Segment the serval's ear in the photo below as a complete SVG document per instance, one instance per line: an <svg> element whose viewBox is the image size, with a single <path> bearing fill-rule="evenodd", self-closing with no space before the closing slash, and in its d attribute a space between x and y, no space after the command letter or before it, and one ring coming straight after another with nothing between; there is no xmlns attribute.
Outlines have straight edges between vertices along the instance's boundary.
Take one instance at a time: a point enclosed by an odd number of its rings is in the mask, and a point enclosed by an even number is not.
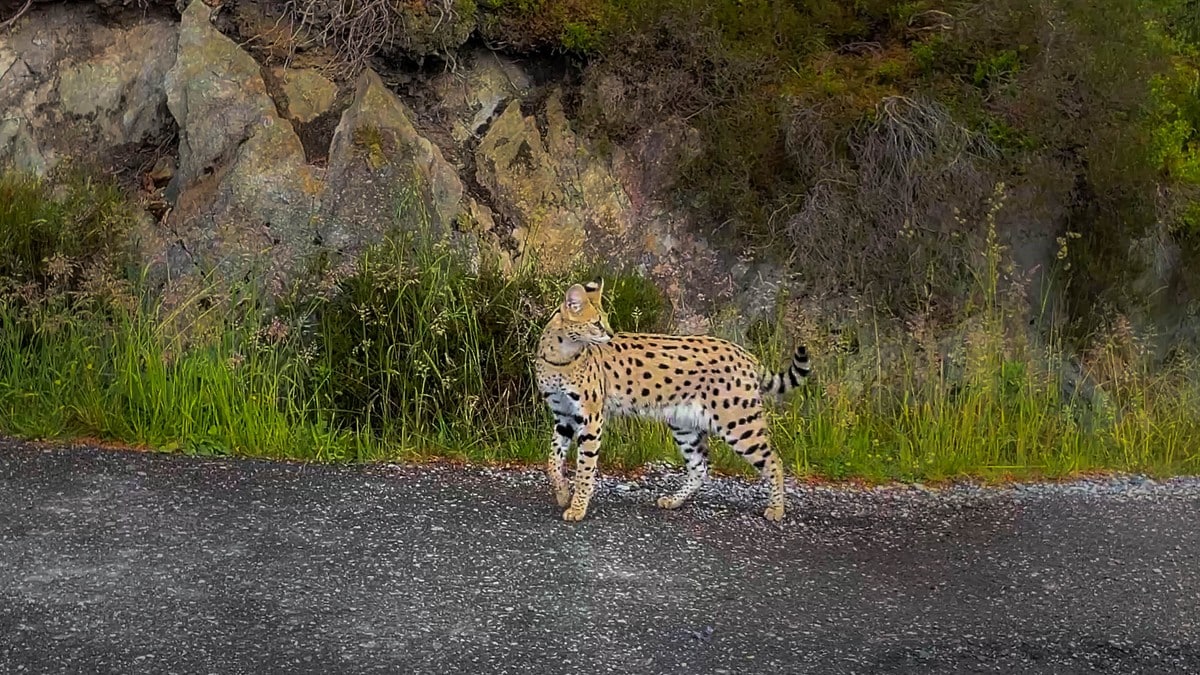
<svg viewBox="0 0 1200 675"><path fill-rule="evenodd" d="M602 277L597 276L594 280L587 282L584 286L588 299L599 309L601 306L601 300L604 284Z"/></svg>
<svg viewBox="0 0 1200 675"><path fill-rule="evenodd" d="M573 314L578 313L582 310L585 302L588 296L587 292L582 285L576 284L569 288L566 292L563 306L569 312Z"/></svg>

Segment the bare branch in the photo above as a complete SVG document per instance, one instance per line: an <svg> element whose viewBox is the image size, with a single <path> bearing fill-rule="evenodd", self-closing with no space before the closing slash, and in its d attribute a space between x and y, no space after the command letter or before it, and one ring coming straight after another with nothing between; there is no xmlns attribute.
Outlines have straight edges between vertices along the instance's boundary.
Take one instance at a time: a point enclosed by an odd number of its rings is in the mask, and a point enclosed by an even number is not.
<svg viewBox="0 0 1200 675"><path fill-rule="evenodd" d="M11 28L30 8L32 4L32 0L26 0L23 6L10 18L1 23L0 24L0 30Z"/></svg>

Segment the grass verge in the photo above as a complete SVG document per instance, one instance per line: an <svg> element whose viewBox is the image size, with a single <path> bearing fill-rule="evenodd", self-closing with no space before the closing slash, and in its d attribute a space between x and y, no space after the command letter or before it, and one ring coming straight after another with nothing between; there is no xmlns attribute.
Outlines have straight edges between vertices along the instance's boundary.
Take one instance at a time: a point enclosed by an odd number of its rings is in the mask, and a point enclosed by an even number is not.
<svg viewBox="0 0 1200 675"><path fill-rule="evenodd" d="M0 433L42 439L92 438L201 455L239 455L330 462L448 458L487 463L542 463L552 427L535 390L529 356L568 279L541 277L527 270L510 277L475 264L447 247L397 237L348 267L322 270L319 280L265 322L213 308L183 321L191 304L169 312L120 278L115 266L92 265L82 272L74 257L46 249L44 260L11 265L0 289ZM1096 471L1144 472L1154 475L1196 473L1200 463L1200 367L1185 358L1152 370L1128 327L1120 323L1079 358L1068 358L1060 341L1032 339L1000 288L1001 249L993 244L979 256L975 308L941 341L918 327L893 337L866 340L856 354L838 350L815 330L789 320L785 302L777 319L745 331L720 331L755 350L769 366L781 365L797 331L808 337L816 358L814 382L769 410L774 442L793 474L804 477L877 481L1061 477ZM65 242L76 228L120 227L122 210L40 192L44 200L10 200L0 211L0 226L19 219L27 232L53 232ZM656 424L622 420L610 425L601 459L606 469L635 469L652 460L677 461L667 433ZM636 276L612 275L610 306L617 329L656 330L666 323L667 309L651 285ZM745 474L747 469L717 444L716 469ZM203 339L187 325L206 325ZM20 189L43 190L35 181Z"/></svg>

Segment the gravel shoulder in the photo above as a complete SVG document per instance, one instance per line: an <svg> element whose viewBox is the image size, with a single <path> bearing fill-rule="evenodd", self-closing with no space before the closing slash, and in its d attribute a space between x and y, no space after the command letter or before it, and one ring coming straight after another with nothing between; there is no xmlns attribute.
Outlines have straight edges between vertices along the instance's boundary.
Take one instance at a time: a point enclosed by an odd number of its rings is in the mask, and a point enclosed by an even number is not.
<svg viewBox="0 0 1200 675"><path fill-rule="evenodd" d="M241 460L210 460L88 448L48 448L0 439L0 672L95 672L731 673L1200 672L1200 481L1127 478L1001 488L957 487L944 490L791 486L788 519L776 527L759 517L766 491L742 480L716 479L679 512L656 510L653 499L674 487L679 475L655 471L636 481L603 478L586 521L564 524L540 472L448 467L333 467Z"/></svg>

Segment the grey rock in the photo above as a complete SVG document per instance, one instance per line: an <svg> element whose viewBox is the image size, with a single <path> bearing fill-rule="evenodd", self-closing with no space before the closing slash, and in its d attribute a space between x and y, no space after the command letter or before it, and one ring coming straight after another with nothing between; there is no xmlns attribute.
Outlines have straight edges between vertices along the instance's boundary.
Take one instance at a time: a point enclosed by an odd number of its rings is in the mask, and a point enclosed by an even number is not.
<svg viewBox="0 0 1200 675"><path fill-rule="evenodd" d="M441 150L415 128L412 111L368 68L358 77L353 102L343 114L331 144L324 201L324 221L322 238L326 246L340 250L351 250L375 240L395 228L443 236L449 233L466 211L463 185L456 170L444 157Z"/></svg>
<svg viewBox="0 0 1200 675"><path fill-rule="evenodd" d="M104 162L115 150L161 137L171 126L162 79L175 58L177 31L173 22L149 15L126 25L102 22L94 7L79 4L36 9L24 18L0 49L0 162L42 175L65 158L80 155L80 148L87 148L86 157Z"/></svg>
<svg viewBox="0 0 1200 675"><path fill-rule="evenodd" d="M34 173L40 175L44 174L48 167L48 163L31 132L29 121L23 117L0 119L0 166L7 165L19 171Z"/></svg>
<svg viewBox="0 0 1200 675"><path fill-rule="evenodd" d="M464 143L478 135L502 109L502 105L511 100L521 100L530 93L533 87L530 77L516 62L506 56L490 50L481 48L473 50L457 70L449 71L433 77L431 84L438 96L438 106L449 113L453 119L451 132L455 142Z"/></svg>
<svg viewBox="0 0 1200 675"><path fill-rule="evenodd" d="M337 97L338 90L336 85L315 68L274 68L273 75L279 83L286 102L287 116L301 123L310 122L331 109Z"/></svg>
<svg viewBox="0 0 1200 675"><path fill-rule="evenodd" d="M157 135L169 122L164 82L165 74L175 60L177 36L174 25L162 20L148 20L115 34L113 42L99 53L82 62L73 64L61 70L59 75L58 94L63 111L71 115L90 118L98 129L102 140L110 144L137 143Z"/></svg>
<svg viewBox="0 0 1200 675"><path fill-rule="evenodd" d="M567 270L582 258L590 235L599 236L601 229L619 236L628 231L630 224L629 199L605 163L594 158L586 146L571 130L563 113L560 95L556 92L547 102L544 113L548 131L543 135L534 117L523 115L519 101L510 101L491 125L476 149L476 177L500 212L517 226L513 233L522 255L533 257L540 266L551 271Z"/></svg>
<svg viewBox="0 0 1200 675"><path fill-rule="evenodd" d="M176 273L219 271L219 277L230 280L253 276L273 294L281 288L300 259L312 250L322 182L318 171L306 163L301 142L289 123L280 118L268 93L257 63L245 51L210 24L208 6L195 0L183 14L180 30L178 59L166 76L169 107L180 128L179 164L171 184L178 197L170 222L172 246L186 248L191 269L171 270Z"/></svg>
<svg viewBox="0 0 1200 675"><path fill-rule="evenodd" d="M749 286L756 278L779 276L764 266L736 266L737 258L696 232L695 223L681 211L671 208L664 199L673 167L697 151L697 132L679 119L670 119L644 132L626 148L618 146L605 155L594 150L586 137L574 131L565 113L560 91L554 90L534 115L523 114L521 100L510 100L492 121L475 149L476 178L499 214L513 224L519 255L552 272L566 271L584 259L601 261L614 271L640 271L653 278L671 303L678 332L708 332L712 327L708 319L717 303L733 301L735 288Z"/></svg>

